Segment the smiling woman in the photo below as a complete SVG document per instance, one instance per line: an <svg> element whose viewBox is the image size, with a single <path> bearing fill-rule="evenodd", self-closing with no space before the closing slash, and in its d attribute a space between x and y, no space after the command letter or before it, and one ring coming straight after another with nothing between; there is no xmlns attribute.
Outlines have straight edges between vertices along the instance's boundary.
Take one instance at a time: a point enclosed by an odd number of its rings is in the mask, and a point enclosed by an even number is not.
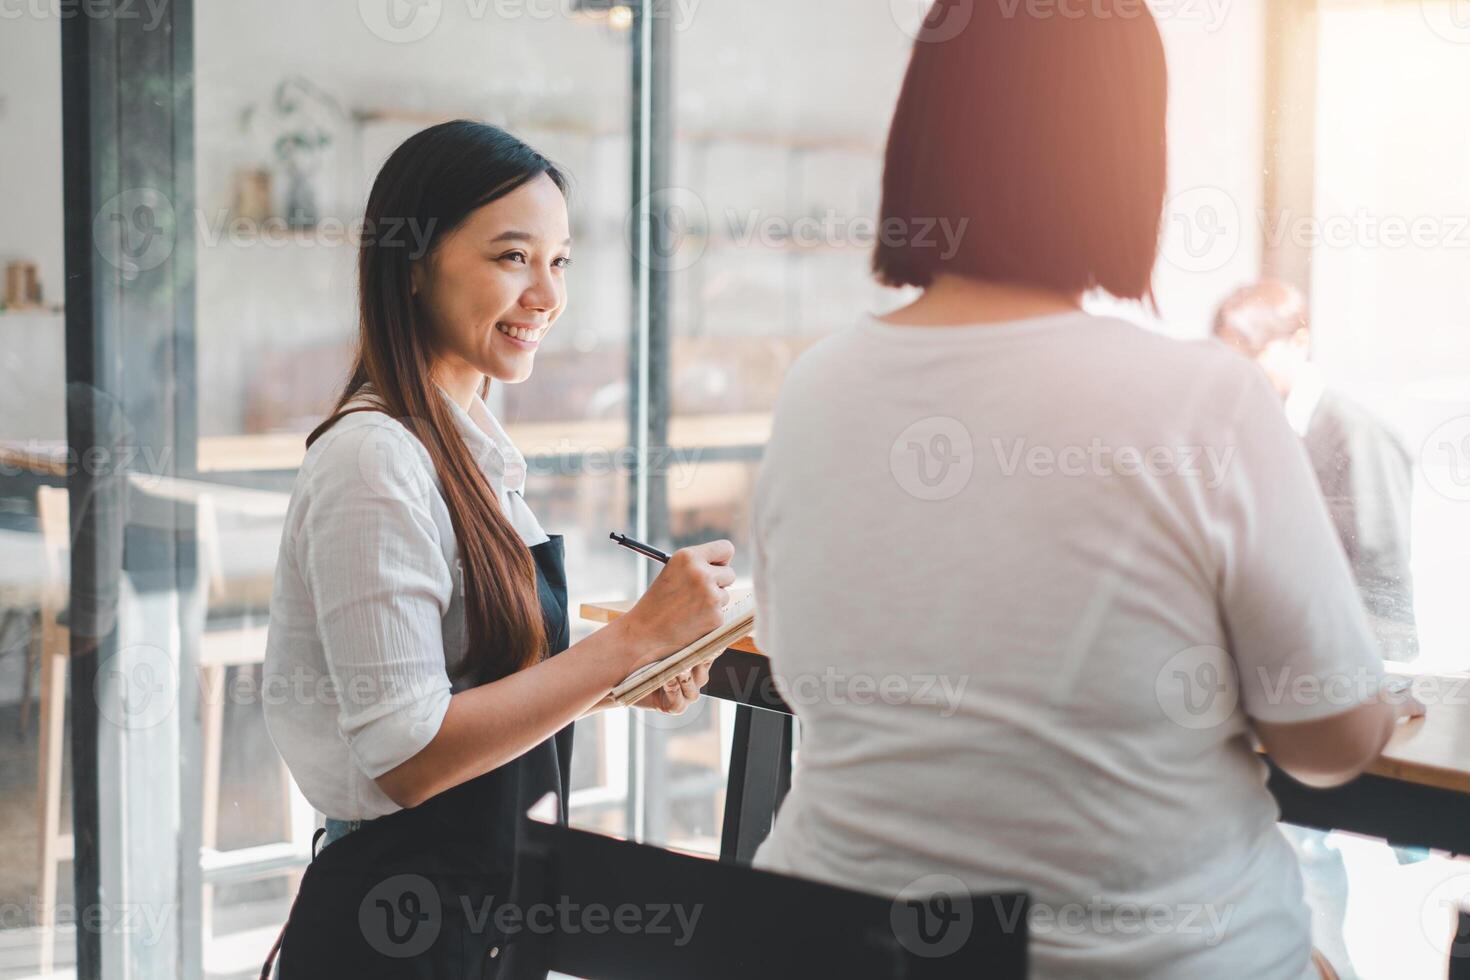
<svg viewBox="0 0 1470 980"><path fill-rule="evenodd" d="M433 322L443 327L436 336L444 352L437 381L466 404L483 376L509 383L524 381L531 373L534 354L544 336L565 309L567 297L564 275L571 260L564 178L550 169L476 211L462 226L447 236L430 255L412 267L413 291Z"/></svg>
<svg viewBox="0 0 1470 980"><path fill-rule="evenodd" d="M562 537L546 533L524 499L527 463L484 401L489 384L516 384L530 378L538 344L566 307L570 238L563 173L524 142L493 126L456 120L417 133L391 154L374 183L364 218L375 228L402 227L404 235L364 240L359 259L360 335L352 376L326 421L312 433L287 513L272 604L265 668L268 683L302 693L266 705L269 734L309 801L326 816L326 848L310 863L279 945L282 978L343 976L479 976L487 959L510 971L516 948L508 937L450 914L510 902L518 823L532 803L554 792L566 820L573 721L610 703L608 693L625 675L719 625L733 575L729 542L714 542L677 553L622 624L571 644ZM701 667L651 694L637 706L678 714L695 699L708 674ZM446 913L427 930L397 921L396 910L433 900ZM310 696L324 682L339 696Z"/></svg>

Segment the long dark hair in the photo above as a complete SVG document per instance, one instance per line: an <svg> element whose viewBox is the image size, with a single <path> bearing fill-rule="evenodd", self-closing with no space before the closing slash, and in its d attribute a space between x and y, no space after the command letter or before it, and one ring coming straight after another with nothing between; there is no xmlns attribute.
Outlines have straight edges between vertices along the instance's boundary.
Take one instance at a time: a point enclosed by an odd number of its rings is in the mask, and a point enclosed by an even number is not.
<svg viewBox="0 0 1470 980"><path fill-rule="evenodd" d="M547 649L532 556L510 522L455 425L453 415L430 375L434 354L431 329L411 290L411 269L478 208L508 194L544 173L566 194L568 179L549 160L515 137L492 125L456 119L413 134L391 154L376 177L366 208L358 266L360 305L359 343L350 378L329 417L307 437L308 447L349 410L343 407L369 383L381 410L406 426L425 446L438 475L463 560L468 647L465 657L451 668L452 677L482 682L502 677L540 661Z"/></svg>

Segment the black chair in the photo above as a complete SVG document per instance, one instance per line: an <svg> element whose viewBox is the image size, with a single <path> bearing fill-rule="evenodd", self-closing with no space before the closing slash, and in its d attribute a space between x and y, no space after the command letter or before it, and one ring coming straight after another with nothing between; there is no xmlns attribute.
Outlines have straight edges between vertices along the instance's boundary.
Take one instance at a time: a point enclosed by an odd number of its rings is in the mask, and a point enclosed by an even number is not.
<svg viewBox="0 0 1470 980"><path fill-rule="evenodd" d="M1470 914L1463 909L1458 913L1456 933L1451 943L1448 975L1448 980L1470 980Z"/></svg>
<svg viewBox="0 0 1470 980"><path fill-rule="evenodd" d="M1027 976L1027 894L970 895L936 893L912 900L896 900L676 853L530 819L518 861L520 902L567 910L543 929L528 929L515 940L514 975L530 977L551 970L595 980L793 980L820 977L882 980L1010 980Z"/></svg>

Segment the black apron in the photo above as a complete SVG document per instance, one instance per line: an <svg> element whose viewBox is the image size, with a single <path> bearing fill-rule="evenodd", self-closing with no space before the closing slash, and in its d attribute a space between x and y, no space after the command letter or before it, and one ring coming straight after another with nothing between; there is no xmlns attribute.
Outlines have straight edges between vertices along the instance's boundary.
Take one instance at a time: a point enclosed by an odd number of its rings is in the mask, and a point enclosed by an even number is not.
<svg viewBox="0 0 1470 980"><path fill-rule="evenodd" d="M459 980L515 976L514 957L523 919L512 914L527 907L515 894L514 872L520 827L526 810L548 793L556 793L560 820L566 822L573 726L569 726L513 761L412 807L368 822L320 850L307 868L279 944L280 980L439 978ZM562 536L530 548L536 566L538 592L551 655L566 650L570 639Z"/></svg>

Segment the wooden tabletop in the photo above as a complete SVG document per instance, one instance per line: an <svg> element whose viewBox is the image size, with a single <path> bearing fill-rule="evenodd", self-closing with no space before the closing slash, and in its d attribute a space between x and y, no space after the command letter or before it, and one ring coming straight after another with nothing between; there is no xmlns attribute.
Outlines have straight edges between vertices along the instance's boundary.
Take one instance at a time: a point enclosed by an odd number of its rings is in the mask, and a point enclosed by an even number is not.
<svg viewBox="0 0 1470 980"><path fill-rule="evenodd" d="M1391 664L1392 672L1415 675L1415 692L1430 704L1426 718L1404 723L1407 730L1366 771L1387 778L1470 794L1470 674L1432 674L1415 672L1411 665ZM625 613L633 604L632 600L582 604L580 614L584 620L606 623ZM751 638L737 644L732 648L758 654L762 653Z"/></svg>
<svg viewBox="0 0 1470 980"><path fill-rule="evenodd" d="M306 432L203 436L198 441L198 467L200 472L288 471L299 468L305 455ZM628 426L625 418L506 423L507 434L526 457L594 452L613 453L626 445ZM675 416L669 421L669 446L679 448L762 445L770 438L770 413L735 413ZM0 465L53 476L65 476L65 442L52 442L32 444L0 444Z"/></svg>

